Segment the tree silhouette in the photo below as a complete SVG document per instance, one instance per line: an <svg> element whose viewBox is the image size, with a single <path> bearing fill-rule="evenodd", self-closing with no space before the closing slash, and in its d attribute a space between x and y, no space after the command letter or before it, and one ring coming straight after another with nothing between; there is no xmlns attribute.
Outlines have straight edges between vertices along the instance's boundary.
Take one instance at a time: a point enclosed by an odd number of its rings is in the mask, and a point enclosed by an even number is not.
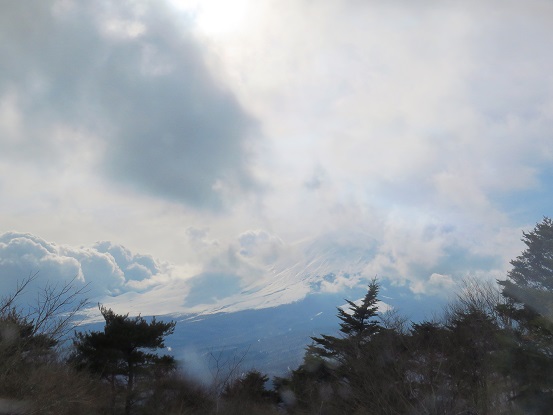
<svg viewBox="0 0 553 415"><path fill-rule="evenodd" d="M341 321L340 326L340 331L344 336L338 337L323 334L319 337L312 337L314 344L309 347L309 351L314 354L327 358L333 358L339 361L352 354L358 357L362 346L381 330L381 326L379 322L376 318L378 315L378 300L379 284L375 278L369 285L367 293L359 305L354 302L349 300L345 300L350 307L347 311L342 308L338 307L338 317Z"/></svg>
<svg viewBox="0 0 553 415"><path fill-rule="evenodd" d="M123 378L125 386L125 414L130 414L135 398L135 384L138 376L151 374L155 371L169 371L175 369L175 359L171 356L146 352L144 348L153 351L164 347L164 337L173 333L176 322L162 322L156 321L155 317L149 322L140 316L119 315L100 305L100 310L105 321L105 330L82 333L76 332L74 342L75 351L70 360L77 368L86 369L98 374L104 379L108 380L112 388L112 409L115 410L118 381Z"/></svg>
<svg viewBox="0 0 553 415"><path fill-rule="evenodd" d="M305 404L311 405L312 409L317 405L345 413L364 412L373 414L376 407L388 402L389 395L393 390L394 398L398 402L397 389L395 380L398 375L396 368L399 335L393 330L384 328L380 321L378 311L378 300L379 284L375 278L369 285L365 297L359 302L347 300L348 308L337 308L340 321L340 337L323 334L319 337L312 337L313 344L308 347L303 365L293 373L292 382L287 386L294 392L308 392L311 397ZM307 382L307 385L298 385L297 382Z"/></svg>
<svg viewBox="0 0 553 415"><path fill-rule="evenodd" d="M553 221L546 217L529 232L523 232L522 240L527 247L520 256L511 261L512 268L506 280L497 282L503 287L502 294L508 301L498 307L502 315L512 320L513 343L510 349L511 364L506 368L506 372L516 381L517 387L515 398L527 413L547 414L553 405Z"/></svg>
<svg viewBox="0 0 553 415"><path fill-rule="evenodd" d="M59 357L63 347L65 334L76 326L74 316L88 303L82 296L84 288L77 288L74 280L60 284L46 282L44 286L38 289L35 302L28 304L22 301L24 294L38 277L37 272L19 281L15 290L10 293L1 293L0 304L0 413L53 414L63 415L79 413L92 413L102 405L103 396L99 391L98 384L91 382L88 376L69 370Z"/></svg>
<svg viewBox="0 0 553 415"><path fill-rule="evenodd" d="M226 385L225 389L223 393L223 397L232 399L247 400L255 402L269 401L273 398L273 394L268 390L266 389L265 385L269 380L268 376L254 369L244 374L243 376Z"/></svg>

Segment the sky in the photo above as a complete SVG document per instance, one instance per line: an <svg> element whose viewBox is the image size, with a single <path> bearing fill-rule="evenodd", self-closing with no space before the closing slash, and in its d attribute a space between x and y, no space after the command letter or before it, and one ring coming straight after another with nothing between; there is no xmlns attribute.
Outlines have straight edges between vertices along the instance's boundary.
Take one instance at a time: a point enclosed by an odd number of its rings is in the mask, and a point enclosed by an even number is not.
<svg viewBox="0 0 553 415"><path fill-rule="evenodd" d="M39 282L62 282L75 277L78 284L88 284L90 298L146 314L259 307L299 300L314 289L335 292L377 277L417 295L446 295L462 277L504 278L511 260L522 251L521 235L550 213L553 205L553 3L547 0L512 1L498 0L475 1L237 0L96 1L32 0L0 4L0 292L12 291L20 279L39 271Z"/></svg>

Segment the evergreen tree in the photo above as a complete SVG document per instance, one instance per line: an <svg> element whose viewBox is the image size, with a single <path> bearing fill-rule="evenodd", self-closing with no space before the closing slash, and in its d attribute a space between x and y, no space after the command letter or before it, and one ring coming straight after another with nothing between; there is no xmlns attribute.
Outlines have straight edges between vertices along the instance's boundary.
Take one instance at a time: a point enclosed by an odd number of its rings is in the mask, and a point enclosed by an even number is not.
<svg viewBox="0 0 553 415"><path fill-rule="evenodd" d="M329 410L350 413L357 411L370 413L383 403L382 396L387 401L387 390L385 394L383 385L387 379L382 376L389 368L388 363L392 362L396 347L390 347L390 341L393 330L389 333L380 323L378 316L378 300L379 284L375 278L369 285L365 297L359 302L345 300L349 306L347 309L337 308L340 321L340 337L325 335L318 337L312 337L313 344L307 347L305 363L294 374L292 381L302 378L309 383L309 387L292 385L295 390L311 391L311 406L325 407ZM394 370L387 372L396 374Z"/></svg>
<svg viewBox="0 0 553 415"><path fill-rule="evenodd" d="M162 322L156 321L155 317L149 322L140 316L132 318L127 315L119 315L102 306L100 310L105 321L105 326L103 331L80 333L75 334L74 345L75 351L69 360L79 368L85 368L109 381L112 387L112 405L114 410L118 383L121 378L125 382L125 414L130 414L135 398L135 385L138 375L151 375L156 371L168 371L175 368L175 359L171 356L146 352L145 348L153 351L164 347L164 337L173 333L176 322Z"/></svg>
<svg viewBox="0 0 553 415"><path fill-rule="evenodd" d="M458 404L463 402L468 411L485 415L493 413L492 409L493 405L492 386L500 380L496 377L495 366L496 355L499 349L499 328L493 318L481 310L473 309L455 313L446 326L448 330L447 370L451 378L451 388Z"/></svg>
<svg viewBox="0 0 553 415"><path fill-rule="evenodd" d="M451 390L451 380L448 374L448 353L452 350L449 341L449 331L443 324L436 321L424 321L420 323L412 323L410 333L408 337L408 344L410 351L410 365L411 377L409 383L416 401L416 407L422 407L430 409L429 413L448 413L451 409Z"/></svg>
<svg viewBox="0 0 553 415"><path fill-rule="evenodd" d="M223 392L223 397L230 400L234 399L237 400L255 402L268 402L274 400L274 394L265 387L266 383L270 380L268 376L254 369L252 369L239 378L228 384L226 386Z"/></svg>
<svg viewBox="0 0 553 415"><path fill-rule="evenodd" d="M543 221L537 224L533 230L529 232L523 232L523 236L522 240L527 247L525 251L514 260L511 261L512 269L508 275L510 281L520 287L525 287L538 289L542 290L553 291L553 222L549 217L544 217ZM508 286L505 281L501 281L501 285Z"/></svg>
<svg viewBox="0 0 553 415"><path fill-rule="evenodd" d="M512 268L506 280L498 281L503 288L502 294L508 301L506 306L501 308L503 313L507 314L520 324L521 328L529 330L536 329L547 332L551 335L553 326L538 317L541 316L550 322L553 317L553 221L545 216L542 222L537 224L533 231L523 233L522 241L528 246L523 253L511 262Z"/></svg>
<svg viewBox="0 0 553 415"><path fill-rule="evenodd" d="M507 303L500 306L499 311L513 321L513 344L510 350L510 364L505 371L515 380L517 387L515 399L527 413L547 414L553 405L553 221L545 216L541 223L538 223L532 231L523 233L522 240L527 247L515 260L511 261L512 268L506 280L497 282L503 287L502 295L507 299Z"/></svg>
<svg viewBox="0 0 553 415"><path fill-rule="evenodd" d="M362 346L381 330L381 326L376 318L378 314L378 300L379 284L375 278L369 285L368 290L363 300L358 304L349 300L345 300L349 306L348 312L338 306L338 317L341 321L340 326L340 331L343 336L339 337L327 335L321 335L321 337L312 337L314 344L308 347L309 352L323 357L336 359L340 361L347 356L351 355L358 356Z"/></svg>

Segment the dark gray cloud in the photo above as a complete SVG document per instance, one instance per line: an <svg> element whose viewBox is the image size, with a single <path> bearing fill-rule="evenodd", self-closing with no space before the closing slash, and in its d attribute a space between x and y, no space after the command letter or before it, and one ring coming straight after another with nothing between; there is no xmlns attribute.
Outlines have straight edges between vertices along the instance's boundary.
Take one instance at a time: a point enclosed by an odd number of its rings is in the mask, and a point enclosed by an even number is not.
<svg viewBox="0 0 553 415"><path fill-rule="evenodd" d="M42 1L5 3L0 14L0 52L3 63L0 69L0 100L14 117L24 121L3 129L1 141L9 154L50 165L71 150L66 140L60 140L51 132L61 125L84 132L100 155L99 165L105 176L140 191L199 207L218 208L224 195L252 189L256 184L248 167L257 124L241 107L231 92L221 85L208 69L197 41L185 29L185 21L178 24L170 12L159 3L111 2L77 3Z"/></svg>

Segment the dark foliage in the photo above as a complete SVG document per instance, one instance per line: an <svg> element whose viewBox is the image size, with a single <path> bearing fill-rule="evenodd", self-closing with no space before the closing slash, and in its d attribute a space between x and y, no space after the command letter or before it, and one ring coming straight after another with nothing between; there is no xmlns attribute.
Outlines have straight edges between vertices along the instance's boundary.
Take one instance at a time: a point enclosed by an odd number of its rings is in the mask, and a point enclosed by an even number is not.
<svg viewBox="0 0 553 415"><path fill-rule="evenodd" d="M440 319L408 324L400 317L381 314L377 309L379 286L375 279L370 283L365 297L359 302L347 301L348 309L338 308L340 336L323 335L312 337L313 343L306 350L303 363L288 376L273 379L273 390L267 388L268 376L253 369L238 377L240 358L231 361L231 370L225 372L226 362L218 358L212 386L204 386L176 371L175 358L155 353L164 346L164 338L173 332L175 324L118 314L102 307L101 311L106 323L103 331L75 334L71 366L59 359L57 347L61 323L64 331L68 321L56 318L56 304L64 303L51 292L43 313L25 314L14 306L17 295L8 297L0 303L0 412L54 414L218 414L302 414L447 415L452 414L479 415L550 415L553 402L553 222L545 217L532 231L522 234L527 249L511 263L513 268L499 288L469 278Z"/></svg>
<svg viewBox="0 0 553 415"><path fill-rule="evenodd" d="M73 322L72 318L87 301L81 298L82 290L74 289L72 281L60 286L47 285L38 293L37 301L33 306L19 304L19 298L31 282L35 280L37 273L20 282L15 291L0 300L0 413L58 414L94 413L103 406L101 385L86 375L79 374L59 360L59 347L63 334L72 327Z"/></svg>
<svg viewBox="0 0 553 415"><path fill-rule="evenodd" d="M338 312L338 317L341 321L340 326L340 331L343 337L336 337L322 334L320 337L312 337L313 343L308 349L310 353L326 358L332 358L338 361L342 361L350 358L352 354L355 356L359 355L363 346L382 329L376 317L378 314L377 298L379 286L375 279L370 284L366 295L359 305L349 300L345 300L349 306L347 311L341 308L337 308Z"/></svg>
<svg viewBox="0 0 553 415"><path fill-rule="evenodd" d="M200 415L214 413L215 409L215 402L208 389L193 379L188 378L177 371L153 377L148 380L145 386L149 392L141 402L140 406L136 410L137 413L142 415L175 414Z"/></svg>
<svg viewBox="0 0 553 415"><path fill-rule="evenodd" d="M531 232L523 232L522 242L527 246L521 255L511 262L512 268L506 280L498 281L503 288L502 294L509 301L499 307L500 313L512 321L512 341L508 351L511 364L504 366L504 374L515 381L514 401L523 408L526 413L537 414L548 414L553 406L553 221L546 216Z"/></svg>
<svg viewBox="0 0 553 415"><path fill-rule="evenodd" d="M101 378L109 381L112 389L112 405L115 411L119 389L119 384L123 379L125 402L125 413L130 415L132 407L141 397L136 386L137 381L145 377L151 377L157 372L170 372L176 368L175 359L171 356L146 352L145 349L153 351L164 347L164 337L172 333L175 326L174 322L162 322L156 321L155 317L149 322L140 316L119 315L104 307L99 307L105 322L104 330L95 332L75 333L74 347L75 351L69 361L78 369L86 369L93 373L99 374Z"/></svg>

